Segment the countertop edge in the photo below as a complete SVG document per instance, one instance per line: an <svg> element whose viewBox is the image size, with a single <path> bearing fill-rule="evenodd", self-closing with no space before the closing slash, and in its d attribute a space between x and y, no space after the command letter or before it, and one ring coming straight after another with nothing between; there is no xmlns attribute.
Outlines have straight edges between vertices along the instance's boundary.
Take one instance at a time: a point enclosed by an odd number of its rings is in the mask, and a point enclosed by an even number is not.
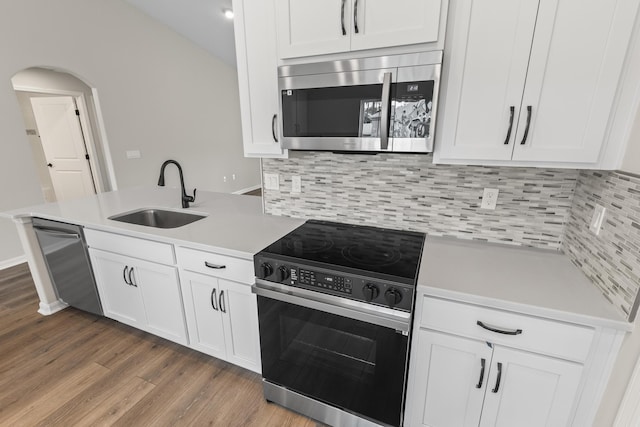
<svg viewBox="0 0 640 427"><path fill-rule="evenodd" d="M634 324L621 320L610 319L563 311L535 305L530 305L501 299L493 298L472 294L448 290L421 284L418 287L418 291L426 295L455 301L477 305L483 307L502 310L559 321L593 327L605 327L630 332L634 330Z"/></svg>

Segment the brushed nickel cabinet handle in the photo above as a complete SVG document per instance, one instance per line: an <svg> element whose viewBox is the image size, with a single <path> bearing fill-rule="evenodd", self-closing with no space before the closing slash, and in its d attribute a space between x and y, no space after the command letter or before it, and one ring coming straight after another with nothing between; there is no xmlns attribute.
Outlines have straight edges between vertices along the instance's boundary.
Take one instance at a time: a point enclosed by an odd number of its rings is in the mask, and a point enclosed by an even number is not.
<svg viewBox="0 0 640 427"><path fill-rule="evenodd" d="M480 321L477 321L477 325L483 328L492 332L498 333L506 335L518 335L523 333L522 329L509 330L503 329L498 328L494 326L488 325Z"/></svg>
<svg viewBox="0 0 640 427"><path fill-rule="evenodd" d="M207 261L204 262L204 263L206 267L214 269L225 269L226 267L226 265L220 265L211 263Z"/></svg>
<svg viewBox="0 0 640 427"><path fill-rule="evenodd" d="M272 118L272 135L275 142L278 142L278 139L276 135L276 131L275 127L277 116L277 114L274 114Z"/></svg>
<svg viewBox="0 0 640 427"><path fill-rule="evenodd" d="M510 110L510 117L508 130L504 144L504 145L508 145L510 140L514 118L515 107L511 105Z"/></svg>
<svg viewBox="0 0 640 427"><path fill-rule="evenodd" d="M345 1L347 0L342 0L341 9L341 21L342 35L345 36L346 36L346 31L344 17L345 19Z"/></svg>
<svg viewBox="0 0 640 427"><path fill-rule="evenodd" d="M479 381L477 385L476 386L478 389L482 387L484 377L485 369L485 365L486 361L485 358L482 358L481 361L481 368Z"/></svg>
<svg viewBox="0 0 640 427"><path fill-rule="evenodd" d="M224 302L224 290L220 292L219 301L218 299L220 310L222 313L226 313L226 308Z"/></svg>
<svg viewBox="0 0 640 427"><path fill-rule="evenodd" d="M492 390L492 393L497 393L499 389L501 380L502 368L502 363L498 362L497 365L498 372L495 386Z"/></svg>
<svg viewBox="0 0 640 427"><path fill-rule="evenodd" d="M212 293L211 291L211 296L210 301L211 299L211 305L214 310L218 311L218 307L216 305L216 288L213 288Z"/></svg>
<svg viewBox="0 0 640 427"><path fill-rule="evenodd" d="M359 33L358 22L358 0L355 0L354 7L354 25L355 33L357 34Z"/></svg>
<svg viewBox="0 0 640 427"><path fill-rule="evenodd" d="M532 111L532 106L527 106L527 120L523 138L520 144L523 145L525 144L527 139L531 121Z"/></svg>

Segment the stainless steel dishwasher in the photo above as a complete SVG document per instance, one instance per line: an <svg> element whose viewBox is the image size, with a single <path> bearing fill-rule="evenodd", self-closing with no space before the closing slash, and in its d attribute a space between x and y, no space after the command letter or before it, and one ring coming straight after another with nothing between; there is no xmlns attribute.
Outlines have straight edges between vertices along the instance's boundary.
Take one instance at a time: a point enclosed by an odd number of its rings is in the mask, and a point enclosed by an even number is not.
<svg viewBox="0 0 640 427"><path fill-rule="evenodd" d="M103 315L103 311L101 306L95 281L89 258L82 228L81 226L33 217L33 227L45 259L50 276L55 287L59 298L70 306L99 315Z"/></svg>

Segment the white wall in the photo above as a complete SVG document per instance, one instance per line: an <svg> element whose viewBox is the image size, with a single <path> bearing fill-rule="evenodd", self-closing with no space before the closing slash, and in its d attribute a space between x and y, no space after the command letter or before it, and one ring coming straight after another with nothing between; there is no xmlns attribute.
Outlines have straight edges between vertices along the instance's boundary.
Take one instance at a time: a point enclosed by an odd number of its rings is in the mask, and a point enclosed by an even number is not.
<svg viewBox="0 0 640 427"><path fill-rule="evenodd" d="M44 66L70 72L97 90L119 188L156 184L161 162L171 157L182 163L187 187L229 192L259 184L259 160L243 158L236 71L208 53L121 0L19 0L0 3L0 50L3 54L0 66L0 211L43 202L17 99L10 80L17 72L31 67ZM19 256L22 252L13 224L5 219L0 219L0 262ZM125 151L134 149L141 150L142 159L126 160ZM223 184L222 176L234 174L237 179ZM177 176L167 176L168 185L178 185Z"/></svg>

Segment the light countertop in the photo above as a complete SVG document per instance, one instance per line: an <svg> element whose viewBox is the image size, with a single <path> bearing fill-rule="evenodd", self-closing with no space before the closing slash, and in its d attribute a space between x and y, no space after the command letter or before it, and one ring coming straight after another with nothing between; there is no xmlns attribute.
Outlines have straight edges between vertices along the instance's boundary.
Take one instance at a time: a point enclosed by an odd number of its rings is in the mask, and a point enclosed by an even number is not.
<svg viewBox="0 0 640 427"><path fill-rule="evenodd" d="M418 279L419 289L428 295L569 322L627 330L633 328L613 306L606 301L599 291L565 255L555 251L438 237L427 236ZM254 254L302 224L302 220L263 214L260 197L198 191L197 200L185 212L205 214L206 218L178 228L166 229L149 227L110 220L110 216L143 208L181 209L179 188L146 187L116 191L71 201L38 205L5 212L0 215L14 219L34 216L82 225L88 228L176 244L251 260Z"/></svg>
<svg viewBox="0 0 640 427"><path fill-rule="evenodd" d="M417 285L425 294L479 305L592 326L603 326L630 331L633 327L604 297L579 269L562 253L555 251L428 236L426 240Z"/></svg>
<svg viewBox="0 0 640 427"><path fill-rule="evenodd" d="M202 191L198 191L196 201L187 209L181 209L180 189L164 187L144 187L104 193L75 200L37 205L2 213L1 215L15 220L21 217L39 217L82 225L88 228L172 243L215 252L246 259L252 259L253 255L303 223L303 220L262 214L261 197ZM125 223L108 219L108 217L141 208L159 208L204 214L208 217L184 226L171 229L163 229Z"/></svg>

